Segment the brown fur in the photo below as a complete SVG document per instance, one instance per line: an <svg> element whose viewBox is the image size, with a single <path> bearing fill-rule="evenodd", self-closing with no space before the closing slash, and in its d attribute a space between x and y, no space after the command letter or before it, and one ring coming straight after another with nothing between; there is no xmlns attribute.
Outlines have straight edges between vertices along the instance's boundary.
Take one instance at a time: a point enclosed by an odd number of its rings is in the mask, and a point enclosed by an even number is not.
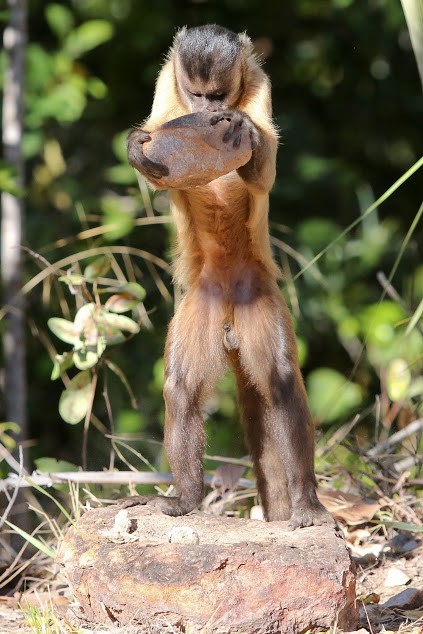
<svg viewBox="0 0 423 634"><path fill-rule="evenodd" d="M268 194L274 182L278 136L272 120L270 82L254 56L251 43L245 34L239 35L240 53L233 64L228 90L228 73L220 96L219 73L212 68L202 68L206 81L185 72L177 52L186 31L182 31L175 38L174 46L158 77L151 115L143 125L143 131L136 130L129 136L128 147L131 157L136 156L138 135L148 133L167 121L200 108L214 112L227 111L241 118L244 133L254 134L257 141L252 158L247 165L204 186L188 190L170 190L170 199L178 235L175 282L183 288L183 296L169 329L165 353L165 399L166 403L165 444L178 495L173 498L151 498L144 496L127 499L124 505L147 503L159 506L166 513L174 515L187 513L201 502L203 494L203 456L205 443L201 405L220 375L230 366L236 374L240 407L257 475L258 488L267 520L290 519L292 527L332 522L332 518L317 500L315 487L313 430L298 362L295 338L289 313L276 283L281 274L272 257L268 229ZM160 188L160 178L155 178L140 156L132 163L145 174L155 188Z"/></svg>

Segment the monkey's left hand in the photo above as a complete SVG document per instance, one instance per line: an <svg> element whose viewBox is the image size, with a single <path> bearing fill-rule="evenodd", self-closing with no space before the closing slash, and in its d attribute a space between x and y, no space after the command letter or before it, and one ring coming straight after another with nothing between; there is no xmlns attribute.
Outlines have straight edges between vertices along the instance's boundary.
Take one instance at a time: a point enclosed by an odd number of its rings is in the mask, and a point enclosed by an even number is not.
<svg viewBox="0 0 423 634"><path fill-rule="evenodd" d="M236 110L224 110L211 117L210 122L211 125L216 125L219 121L226 120L230 122L228 127L223 137L223 142L232 142L234 148L238 148L241 143L243 134L248 134L250 138L252 151L256 148L259 142L260 134L250 117L244 112Z"/></svg>

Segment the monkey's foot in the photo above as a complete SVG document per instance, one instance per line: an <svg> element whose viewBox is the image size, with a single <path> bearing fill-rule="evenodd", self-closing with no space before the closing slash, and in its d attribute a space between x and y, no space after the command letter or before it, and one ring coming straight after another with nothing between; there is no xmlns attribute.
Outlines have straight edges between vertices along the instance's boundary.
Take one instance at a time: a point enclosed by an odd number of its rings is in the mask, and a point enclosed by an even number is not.
<svg viewBox="0 0 423 634"><path fill-rule="evenodd" d="M322 526L320 525L336 526L336 523L332 515L318 502L315 505L304 508L298 508L293 511L291 518L288 524L289 529L293 530L304 527L313 526Z"/></svg>
<svg viewBox="0 0 423 634"><path fill-rule="evenodd" d="M128 508L139 505L143 506L147 506L153 509L160 511L166 515L175 516L185 515L194 509L197 505L192 502L179 497L170 497L150 495L135 495L115 501L117 506L122 509Z"/></svg>

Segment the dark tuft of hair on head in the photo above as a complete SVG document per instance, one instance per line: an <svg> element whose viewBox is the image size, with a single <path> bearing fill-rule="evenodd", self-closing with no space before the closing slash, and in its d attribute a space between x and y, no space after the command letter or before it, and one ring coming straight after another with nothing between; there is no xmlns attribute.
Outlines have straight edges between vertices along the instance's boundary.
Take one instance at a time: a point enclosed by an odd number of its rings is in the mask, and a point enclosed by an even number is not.
<svg viewBox="0 0 423 634"><path fill-rule="evenodd" d="M177 53L184 69L191 80L198 78L207 82L211 77L224 76L232 67L238 58L242 47L242 42L238 34L218 25L206 25L187 29L183 27L176 35L174 41L174 49Z"/></svg>

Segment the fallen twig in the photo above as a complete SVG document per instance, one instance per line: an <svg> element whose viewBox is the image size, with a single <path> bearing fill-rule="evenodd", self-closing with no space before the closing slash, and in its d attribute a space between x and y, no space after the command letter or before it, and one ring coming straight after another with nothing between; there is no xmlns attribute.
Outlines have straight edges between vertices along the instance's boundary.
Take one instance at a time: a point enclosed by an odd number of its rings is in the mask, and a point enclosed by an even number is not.
<svg viewBox="0 0 423 634"><path fill-rule="evenodd" d="M377 455L381 452L394 445L400 442L406 438L423 429L423 418L414 421L410 423L405 427L397 432L393 434L386 440L377 444L370 450L366 453L370 456L374 456Z"/></svg>
<svg viewBox="0 0 423 634"><path fill-rule="evenodd" d="M14 488L31 487L33 483L42 486L51 486L55 484L61 484L69 482L98 484L109 485L142 484L155 485L171 485L175 481L171 473L116 471L117 472L99 471L59 472L51 473L41 473L36 471L31 475L20 480L18 476L14 474L9 475L7 478L0 480L0 491L4 491L8 488ZM255 483L251 480L242 477L237 484L241 487L248 488L254 487ZM212 475L204 475L204 484L211 485Z"/></svg>

